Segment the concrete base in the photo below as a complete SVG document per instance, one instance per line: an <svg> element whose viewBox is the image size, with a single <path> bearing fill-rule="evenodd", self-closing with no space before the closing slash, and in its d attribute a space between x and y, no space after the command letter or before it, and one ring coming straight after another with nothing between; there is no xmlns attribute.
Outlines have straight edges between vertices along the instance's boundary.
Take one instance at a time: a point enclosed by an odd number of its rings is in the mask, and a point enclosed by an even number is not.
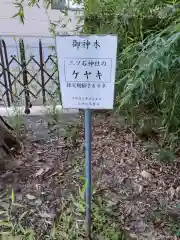
<svg viewBox="0 0 180 240"><path fill-rule="evenodd" d="M6 116L6 117L17 114L19 111L19 114L26 115L24 112L25 111L25 107L24 106L22 107L0 107L0 115L2 116ZM30 114L27 115L32 116L38 116L45 115L47 113L48 109L52 108L52 106L32 106L34 107L30 108ZM76 114L80 111L77 109L63 109L61 105L57 105L56 108L60 113L72 113Z"/></svg>

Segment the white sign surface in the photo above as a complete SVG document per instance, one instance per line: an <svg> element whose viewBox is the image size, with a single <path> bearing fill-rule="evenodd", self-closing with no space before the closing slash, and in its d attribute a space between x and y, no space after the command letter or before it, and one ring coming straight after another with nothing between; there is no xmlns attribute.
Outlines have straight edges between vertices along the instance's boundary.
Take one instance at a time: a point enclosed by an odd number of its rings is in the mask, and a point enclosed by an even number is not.
<svg viewBox="0 0 180 240"><path fill-rule="evenodd" d="M117 38L117 37L113 35L86 35L81 36L56 36L56 45L58 61L59 72L61 93L62 99L62 103L64 108L90 109L112 109L114 100L115 71L116 67Z"/></svg>

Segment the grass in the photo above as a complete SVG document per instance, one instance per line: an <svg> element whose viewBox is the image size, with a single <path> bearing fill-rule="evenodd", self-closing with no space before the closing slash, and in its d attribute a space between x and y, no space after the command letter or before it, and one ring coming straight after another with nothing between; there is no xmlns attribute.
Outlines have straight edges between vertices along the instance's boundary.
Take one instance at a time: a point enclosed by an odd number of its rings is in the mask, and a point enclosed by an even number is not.
<svg viewBox="0 0 180 240"><path fill-rule="evenodd" d="M150 217L156 226L161 225L165 228L169 230L169 233L173 235L173 236L180 237L180 228L179 211L178 206L173 210L167 210L167 206L164 206L159 209L155 210Z"/></svg>
<svg viewBox="0 0 180 240"><path fill-rule="evenodd" d="M84 198L85 184L76 196L71 196L69 201L66 200L61 207L61 211L57 217L50 232L43 236L38 236L35 229L28 228L23 225L23 220L28 212L29 211L24 212L16 219L13 214L16 213L12 210L23 207L19 204L15 202L15 197L13 189L12 191L8 210L4 210L0 212L1 219L3 218L4 220L0 220L0 233L2 237L1 239L8 239L35 240L39 239L48 240L82 240L86 238L85 225L84 217L85 215L85 205ZM115 240L123 240L125 239L120 227L110 216L108 212L104 201L100 197L94 196L93 200L92 211L93 220L92 235L92 239Z"/></svg>
<svg viewBox="0 0 180 240"><path fill-rule="evenodd" d="M13 108L13 114L11 115L9 115L8 120L8 122L16 132L17 137L20 137L21 135L21 131L23 127L25 130L25 125L23 113L21 109L17 106L14 105Z"/></svg>
<svg viewBox="0 0 180 240"><path fill-rule="evenodd" d="M40 239L45 240L79 240L87 239L86 235L85 218L85 211L86 207L84 199L86 185L85 182L84 177L79 177L79 187L77 192L73 193L69 199L64 199L60 207L60 210L55 218L51 229L46 232L43 236L38 231L35 226L27 226L26 216L31 213L31 209L25 207L23 202L16 201L16 197L13 189L10 196L5 197L1 195L0 204L0 233L1 239L34 240ZM112 211L107 206L105 200L94 191L93 197L92 212L93 225L92 228L92 239L95 240L125 240L124 235L118 222L113 219L110 213ZM47 119L49 130L55 131L59 136L59 132L57 126L61 116L57 109L57 101L52 101L47 108L46 121ZM72 147L75 145L78 132L78 125L74 124L71 124L67 126L64 136L67 145ZM18 135L21 135L21 128L23 124L23 115L15 106L14 115L10 117L9 121L16 130ZM79 162L74 168L74 172L82 173L81 163ZM2 202L5 202L8 207L4 208Z"/></svg>
<svg viewBox="0 0 180 240"><path fill-rule="evenodd" d="M61 115L61 114L57 107L60 102L58 88L56 92L56 93L52 99L52 97L48 99L45 105L46 109L46 113L45 116L48 126L49 131L52 132L56 132L59 138L60 136L61 128L59 123Z"/></svg>
<svg viewBox="0 0 180 240"><path fill-rule="evenodd" d="M180 105L179 82L179 70L180 64L178 52L179 52L180 27L179 8L179 0L171 1L173 0L166 1L162 0L154 1L129 1L109 0L107 1L93 1L95 2L88 1L88 5L85 9L85 22L84 31L89 34L96 33L112 33L117 34L119 40L118 45L117 57L116 86L116 106L119 112L123 112L134 122L138 123L136 127L142 127L138 122L142 119L150 118L154 123L154 127L163 141L163 147L175 152L179 146L180 134L179 128L180 124L180 117L179 113ZM143 130L147 133L147 128Z"/></svg>
<svg viewBox="0 0 180 240"><path fill-rule="evenodd" d="M73 146L75 145L77 136L78 135L79 125L80 124L73 124L75 123L69 124L65 127L65 131L62 131L62 127L60 123L62 114L58 109L57 106L59 102L59 94L56 94L56 97L54 98L49 99L49 100L46 105L46 112L45 117L47 122L48 128L50 132L56 132L56 133L59 138L63 135L63 136L66 141L66 143L69 142Z"/></svg>

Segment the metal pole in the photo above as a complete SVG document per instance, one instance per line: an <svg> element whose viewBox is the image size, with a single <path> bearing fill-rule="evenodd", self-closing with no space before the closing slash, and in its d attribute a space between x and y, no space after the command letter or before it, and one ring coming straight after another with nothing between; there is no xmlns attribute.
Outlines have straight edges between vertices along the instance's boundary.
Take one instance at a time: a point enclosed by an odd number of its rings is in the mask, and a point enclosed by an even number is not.
<svg viewBox="0 0 180 240"><path fill-rule="evenodd" d="M92 123L91 114L91 110L87 109L86 111L85 109L85 160L86 178L86 193L85 197L86 203L86 221L87 233L88 239L91 239L91 210L92 192L92 168L91 164L92 156L92 149L91 145L92 137Z"/></svg>

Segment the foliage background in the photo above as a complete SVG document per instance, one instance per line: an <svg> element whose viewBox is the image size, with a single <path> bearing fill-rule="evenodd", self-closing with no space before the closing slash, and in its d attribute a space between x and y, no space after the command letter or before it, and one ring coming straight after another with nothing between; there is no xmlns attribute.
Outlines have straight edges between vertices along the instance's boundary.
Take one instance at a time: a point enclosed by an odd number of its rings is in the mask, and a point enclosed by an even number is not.
<svg viewBox="0 0 180 240"><path fill-rule="evenodd" d="M98 0L79 0L74 2L84 4L84 12L85 22L83 32L88 33L118 34L118 40L117 67L116 92L116 106L120 113L127 116L139 128L144 128L147 134L154 131L161 136L161 147L167 147L174 150L178 148L180 129L180 115L179 70L180 60L179 56L180 42L180 0ZM19 3L19 16L23 20L23 0ZM38 0L30 0L28 5L33 6L38 4ZM49 7L51 0L45 0L45 6Z"/></svg>
<svg viewBox="0 0 180 240"><path fill-rule="evenodd" d="M129 117L139 128L143 128L147 135L155 131L161 136L161 147L166 147L177 150L179 140L180 122L179 64L180 64L179 52L180 42L180 14L180 1L151 0L147 1L129 0L109 0L107 1L97 1L97 5L92 9L87 8L86 13L85 32L92 33L109 33L117 34L119 41L118 45L117 64L116 95L117 93L116 106L119 111Z"/></svg>

